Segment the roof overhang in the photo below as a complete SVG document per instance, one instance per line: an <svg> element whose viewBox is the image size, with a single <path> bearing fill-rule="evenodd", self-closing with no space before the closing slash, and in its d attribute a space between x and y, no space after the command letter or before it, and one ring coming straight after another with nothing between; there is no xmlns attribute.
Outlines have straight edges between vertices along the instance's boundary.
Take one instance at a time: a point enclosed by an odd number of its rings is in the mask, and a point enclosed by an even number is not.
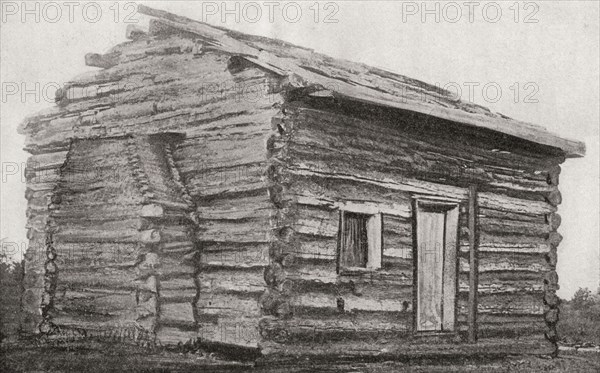
<svg viewBox="0 0 600 373"><path fill-rule="evenodd" d="M578 141L564 138L547 130L541 126L516 120L490 111L486 108L458 100L452 101L447 91L436 90L433 86L403 76L360 64L336 59L319 54L307 49L276 40L248 35L216 27L139 4L138 12L156 18L163 24L197 36L209 47L244 59L276 74L289 77L294 84L322 87L324 92L330 92L352 99L387 107L411 111L479 128L483 128L562 150L566 157L581 157L585 155L585 143ZM363 77L340 76L354 71L360 72ZM319 70L320 66L325 66L329 73Z"/></svg>

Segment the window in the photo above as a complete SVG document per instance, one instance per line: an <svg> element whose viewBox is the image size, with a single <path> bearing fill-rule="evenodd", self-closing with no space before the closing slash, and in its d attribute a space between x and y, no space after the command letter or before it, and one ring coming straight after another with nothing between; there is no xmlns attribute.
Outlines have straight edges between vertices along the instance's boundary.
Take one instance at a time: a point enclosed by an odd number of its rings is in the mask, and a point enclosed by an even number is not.
<svg viewBox="0 0 600 373"><path fill-rule="evenodd" d="M382 235L382 219L381 214L368 214L345 211L341 211L340 216L340 221L339 240L338 244L339 250L338 260L339 260L339 269L356 268L376 269L381 267Z"/></svg>

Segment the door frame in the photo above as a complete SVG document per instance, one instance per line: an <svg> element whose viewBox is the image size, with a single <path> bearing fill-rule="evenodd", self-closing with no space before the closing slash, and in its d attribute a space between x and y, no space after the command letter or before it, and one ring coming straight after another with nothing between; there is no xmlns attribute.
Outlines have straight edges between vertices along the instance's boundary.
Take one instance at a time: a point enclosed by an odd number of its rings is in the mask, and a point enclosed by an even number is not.
<svg viewBox="0 0 600 373"><path fill-rule="evenodd" d="M458 304L459 292L460 248L459 244L460 238L460 201L441 197L417 196L413 196L412 201L412 234L413 276L413 313L412 318L413 334L418 335L437 335L441 334L446 335L458 335ZM445 330L427 331L419 331L417 323L418 315L418 269L419 271L418 262L418 228L417 224L418 218L419 205L426 206L431 209L446 213L456 208L459 215L457 220L455 236L456 240L453 246L456 250L455 277L454 286L455 290L454 303L454 326L453 330ZM450 245L447 241L445 228L444 233L444 247L445 249ZM447 221L445 216L444 221Z"/></svg>

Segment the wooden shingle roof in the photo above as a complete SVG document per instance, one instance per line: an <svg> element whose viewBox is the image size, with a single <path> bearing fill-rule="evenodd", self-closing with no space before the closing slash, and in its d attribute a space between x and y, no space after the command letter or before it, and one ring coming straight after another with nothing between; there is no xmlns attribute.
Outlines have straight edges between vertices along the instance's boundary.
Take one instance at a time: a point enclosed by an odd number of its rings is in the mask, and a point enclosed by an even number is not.
<svg viewBox="0 0 600 373"><path fill-rule="evenodd" d="M333 58L310 50L277 40L245 34L213 26L163 11L140 5L137 10L143 14L156 18L155 22L193 34L205 44L204 48L216 49L222 52L240 57L274 73L289 78L289 83L295 86L311 88L315 95L332 95L383 106L416 112L475 127L484 128L544 145L561 149L567 157L582 157L585 153L585 146L583 142L567 139L550 132L541 126L516 120L491 111L482 106L456 99L452 93L423 82L367 65Z"/></svg>
<svg viewBox="0 0 600 373"><path fill-rule="evenodd" d="M246 34L210 25L139 4L138 12L152 17L149 33L160 38L162 34L176 33L185 37L181 42L187 46L201 45L202 50L212 50L234 57L241 62L250 63L281 77L287 88L297 89L312 96L329 96L418 113L450 121L474 128L481 128L561 150L567 158L581 157L585 155L585 143L564 138L547 130L541 126L516 120L491 111L486 107L457 99L454 94L435 86L375 67L330 57L283 41ZM23 134L36 132L47 123L51 127L50 131L60 138L71 135L74 125L89 113L80 111L89 109L98 112L102 109L75 104L68 107L60 104L26 118L19 126L18 131ZM117 46L105 55L86 54L86 65L109 69L130 57L121 54L121 46ZM75 81L73 90L84 89L99 77L93 72L90 76L78 77ZM104 117L112 117L124 110L134 111L129 116L140 110L146 112L143 107L117 108L107 104L112 109L100 113ZM57 103L65 97L72 98L71 82L57 93ZM145 32L133 27L128 29L128 38L136 39L135 33L145 34ZM48 142L55 141L49 136L30 140L34 144L38 141ZM120 89L117 82L113 82L118 88L102 87L107 92ZM149 50L145 54L153 53Z"/></svg>

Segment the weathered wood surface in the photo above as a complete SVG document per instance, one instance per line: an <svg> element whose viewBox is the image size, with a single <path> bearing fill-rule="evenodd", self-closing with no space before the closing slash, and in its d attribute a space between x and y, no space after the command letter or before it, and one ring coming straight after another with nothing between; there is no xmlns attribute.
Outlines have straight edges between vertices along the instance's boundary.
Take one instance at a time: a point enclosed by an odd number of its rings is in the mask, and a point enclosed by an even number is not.
<svg viewBox="0 0 600 373"><path fill-rule="evenodd" d="M127 32L132 41L115 47L104 55L89 55L88 64L105 68L70 81L57 95L58 106L26 120L19 129L27 135L26 149L33 154L27 163L28 235L30 246L25 265L24 323L31 330L50 330L50 320L63 329L87 329L90 333L131 335L138 326L164 343L177 343L199 338L227 345L261 346L265 354L295 353L290 346L308 355L318 350L343 356L382 353L380 346L364 340L385 344L384 354L419 354L429 352L448 353L482 351L548 351L543 332L551 344L556 343L557 301L556 249L560 239L558 176L565 156L583 155L582 144L558 138L535 126L515 127L516 123L472 104L450 101L447 93L394 74L356 64L329 60L308 50L228 32L142 7L142 11L161 17L147 34L133 28ZM458 300L455 342L463 340L468 329L468 295L477 296L478 344L470 346L448 342L448 338L414 338L413 331L414 290L412 200L415 195L442 198L459 204ZM382 262L379 270L337 270L339 210L382 215ZM467 203L471 184L477 184L478 263L469 262L469 242L475 229L468 224ZM333 96L345 98L332 105L329 97L311 98L301 88L331 82L337 84ZM416 99L422 95L445 104L435 108ZM469 288L470 272L480 276L476 292ZM354 99L413 112L373 108Z"/></svg>
<svg viewBox="0 0 600 373"><path fill-rule="evenodd" d="M316 359L325 352L328 358L353 358L373 356L377 356L383 359L393 359L398 356L460 356L495 355L502 356L511 354L519 355L526 351L530 354L548 355L554 351L552 345L542 337L535 335L517 339L513 337L505 338L482 338L475 344L458 343L450 338L436 337L386 338L384 343L376 343L377 339L371 338L365 338L359 341L342 341L335 343L328 343L325 339L323 342L311 340L303 343L298 342L291 344L278 343L271 340L261 343L260 347L267 360L272 359L276 360L296 357L303 359L309 358ZM435 347L435 354L431 349Z"/></svg>
<svg viewBox="0 0 600 373"><path fill-rule="evenodd" d="M338 61L302 48L276 42L215 28L206 24L141 5L137 11L158 18L164 25L193 34L202 39L208 48L235 55L239 55L248 61L271 71L276 74L290 76L301 82L303 87L318 86L341 96L378 105L411 111L470 125L476 127L489 129L560 149L570 156L582 156L585 152L584 144L576 141L563 139L550 133L542 127L514 120L491 112L486 108L451 98L452 94L406 77L359 64L345 61Z"/></svg>
<svg viewBox="0 0 600 373"><path fill-rule="evenodd" d="M543 159L525 151L498 155L480 139L461 150L433 135L417 132L409 126L401 130L391 125L368 118L357 119L338 113L296 105L285 109L285 115L276 118L280 132L270 143L275 161L269 174L270 180L281 184L281 188L270 190L271 198L278 207L276 231L285 232L278 247L286 280L291 282L279 299L288 303L291 317L282 316L268 325L265 338L278 343L270 345L274 354L284 344L305 343L316 347L327 341L336 346L356 342L356 335L380 336L377 325L384 325L409 339L412 334L412 321L392 320L392 315L413 310L413 272L411 195L440 196L454 200L463 207L458 220L460 231L458 253L459 270L456 332L466 340L469 331L468 320L469 273L477 273L480 279L475 287L476 329L471 328L475 338L500 341L505 335L524 339L533 336L544 340L544 278L551 268L547 260L553 228L557 224L556 209L545 197L556 189L549 179L561 157ZM383 250L381 270L336 274L337 229L339 222L339 210L351 207L369 214L383 212ZM469 227L467 209L469 183L477 183L480 190L474 198L479 208L471 213L476 222ZM469 263L469 238L477 240L477 263ZM373 327L354 325L346 320L347 315L371 320ZM463 169L465 164L470 170L450 174L443 169ZM480 231L477 238L471 236L474 229ZM419 164L424 158L436 162Z"/></svg>
<svg viewBox="0 0 600 373"><path fill-rule="evenodd" d="M198 44L180 36L154 38L132 29L127 32L133 41L115 47L105 55L88 55L87 64L105 68L76 78L57 93L58 106L28 119L20 128L28 134L26 149L34 154L28 162L29 235L45 234L51 221L58 256L57 263L61 273L56 300L56 322L64 327L109 328L111 323L143 321L144 327L166 341L194 338L201 332L198 325L203 313L214 314L214 307L205 302L207 295L214 296L216 301L228 299L256 304L248 314L258 320L256 301L264 288L263 271L269 260L270 204L265 180L266 142L272 131L271 120L281 99L279 83L270 74L255 68L230 68L230 56L198 50ZM89 299L89 311L102 315L102 300L93 303L93 293L100 291L128 292L145 305L122 303L123 317L93 325L93 316L86 321L73 314ZM42 307L43 277L46 249L40 237L41 245L28 265L33 314ZM164 136L151 137L164 132L178 132L183 134L174 142ZM69 293L74 291L90 295L73 304ZM75 139L74 158L66 159L70 144L69 139ZM221 315L218 323L228 323L226 315ZM49 220L49 207L61 204L52 210L53 218ZM164 320L164 326L157 325L158 315ZM165 301L158 302L158 287ZM233 309L244 314L244 306Z"/></svg>

